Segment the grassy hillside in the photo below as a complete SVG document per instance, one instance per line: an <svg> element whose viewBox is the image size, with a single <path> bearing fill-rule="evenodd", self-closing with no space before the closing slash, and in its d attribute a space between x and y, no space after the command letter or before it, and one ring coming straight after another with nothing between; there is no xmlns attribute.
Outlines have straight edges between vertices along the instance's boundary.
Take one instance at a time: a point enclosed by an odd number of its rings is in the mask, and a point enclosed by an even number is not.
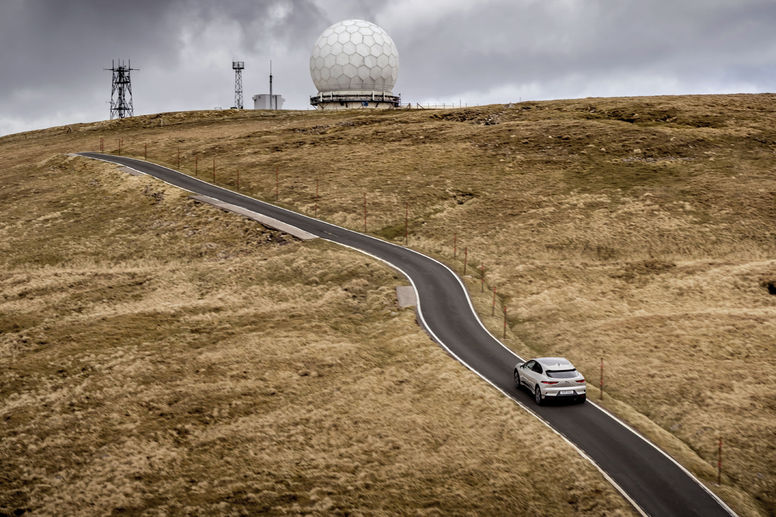
<svg viewBox="0 0 776 517"><path fill-rule="evenodd" d="M122 351L136 346L127 359L139 376L150 362L161 360L159 350L181 348L149 382L178 383L185 394L202 356L190 341L212 346L207 362L234 361L264 346L277 347L275 364L254 357L257 372L292 368L284 382L320 379L292 371L321 371L302 359L320 346L332 355L354 346L330 382L347 387L356 403L342 402L343 393L326 397L320 420L301 411L286 421L293 430L307 427L337 436L328 423L357 410L378 417L388 406L393 414L382 421L390 430L397 414L429 417L421 426L430 437L452 433L468 442L448 457L419 437L407 458L434 458L437 469L412 465L402 471L387 469L370 483L383 495L388 486L407 486L406 475L418 471L411 485L421 487L405 508L423 507L426 494L445 512L471 500L471 510L494 511L501 496L484 494L475 481L505 475L510 493L535 501L533 484L513 470L532 447L515 447L513 460L504 461L504 452L472 452L471 444L528 446L538 434L557 455L557 466L575 456L538 426L532 436L507 430L536 424L437 350L413 324L411 312L393 309L394 273L358 256L319 244L276 243L285 237L180 198L175 206L167 204L176 194L147 180L114 174L108 166L88 164L61 154L78 150L105 150L152 159L270 201L363 230L365 193L368 231L387 239L403 241L405 208L409 212L409 246L433 254L463 273L462 251L466 247L467 276L478 309L494 332L502 333L502 306L508 310L507 344L520 354L565 355L596 385L601 356L606 366L606 406L668 450L742 514L776 513L776 95L691 96L537 102L442 111L347 112L192 112L83 124L0 138L2 172L4 285L2 354L15 366L3 382L3 413L62 420L62 408L39 412L44 397L57 387L57 358L73 355L51 344L68 335L76 348L106 332ZM386 363L409 373L394 398L377 409L359 397L354 379L389 394L396 374ZM579 512L627 511L608 488L601 499L582 488ZM362 488L319 497L334 504L380 507ZM318 464L298 475L308 482L344 452L330 437ZM367 432L375 451L405 444L407 433ZM18 448L31 443L33 419L9 426ZM208 399L201 412L241 401L237 392L224 391L221 402ZM717 438L724 439L724 477L715 487ZM84 382L108 359L87 347L93 369L78 373ZM474 393L482 405L467 416L471 426L456 421ZM322 400L306 390L290 403L303 409ZM458 501L431 488L446 479L445 490L472 490ZM454 473L473 469L458 489L450 488ZM538 512L562 511L565 493ZM460 466L453 473L449 463L466 456L479 466ZM149 390L114 395L131 404ZM418 382L421 395L414 399L405 392L407 382ZM71 331L60 322L81 318L86 327ZM118 323L108 316L127 311L135 323ZM266 426L284 418L268 410L262 416ZM35 473L13 469L10 479L18 482ZM304 509L304 497L275 506ZM601 480L587 467L583 487ZM300 315L311 304L320 312L308 319ZM184 411L165 431L190 420ZM264 261L292 269L274 274ZM342 301L324 295L348 288ZM295 349L298 365L290 367L286 355ZM497 294L496 316L491 316L492 288ZM164 462L180 465L180 449ZM422 391L451 383L432 397ZM169 313L168 323L156 323L159 311ZM479 266L484 266L486 292L482 292ZM431 382L413 380L419 368ZM155 414L134 417L140 427ZM20 449L9 456L30 463ZM190 452L196 441L185 441L179 448ZM118 414L116 428L130 424ZM258 376L250 370L245 375L254 384Z"/></svg>
<svg viewBox="0 0 776 517"><path fill-rule="evenodd" d="M107 164L45 152L49 158L2 168L2 298L0 302L0 420L0 514L153 514L360 513L551 513L632 514L627 504L592 466L539 423L475 378L430 341L416 325L413 310L397 308L395 286L405 283L396 273L374 260L320 241L301 242L237 216L194 202L180 191L149 178L130 176Z"/></svg>

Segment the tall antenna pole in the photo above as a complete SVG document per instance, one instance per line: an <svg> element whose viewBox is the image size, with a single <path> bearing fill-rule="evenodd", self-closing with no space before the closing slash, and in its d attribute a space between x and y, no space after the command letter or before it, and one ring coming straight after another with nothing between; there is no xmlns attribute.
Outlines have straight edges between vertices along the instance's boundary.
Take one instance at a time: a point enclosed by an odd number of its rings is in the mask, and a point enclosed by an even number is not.
<svg viewBox="0 0 776 517"><path fill-rule="evenodd" d="M133 70L140 70L131 68L131 61L128 61L126 65L121 61L112 60L112 65L110 69L106 69L112 71L112 86L110 106L110 119L130 117L134 115L130 72Z"/></svg>
<svg viewBox="0 0 776 517"><path fill-rule="evenodd" d="M232 61L232 67L235 72L235 86L234 107L238 109L243 109L243 99L242 76L242 71L244 68L244 61Z"/></svg>
<svg viewBox="0 0 776 517"><path fill-rule="evenodd" d="M274 103L273 90L273 84L272 65L272 61L270 60L269 86L270 104L269 102L270 109L276 109L276 103Z"/></svg>

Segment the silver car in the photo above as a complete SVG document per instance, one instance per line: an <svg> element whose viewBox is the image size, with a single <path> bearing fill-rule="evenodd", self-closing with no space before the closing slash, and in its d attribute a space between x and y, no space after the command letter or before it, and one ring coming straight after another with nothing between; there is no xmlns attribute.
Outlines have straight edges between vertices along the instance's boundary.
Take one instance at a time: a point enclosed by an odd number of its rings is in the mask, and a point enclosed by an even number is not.
<svg viewBox="0 0 776 517"><path fill-rule="evenodd" d="M586 380L575 368L571 362L564 358L556 357L544 357L517 363L514 369L514 378L515 384L518 389L523 386L530 390L534 395L537 404L542 405L547 398L555 399L572 398L583 403L586 399Z"/></svg>

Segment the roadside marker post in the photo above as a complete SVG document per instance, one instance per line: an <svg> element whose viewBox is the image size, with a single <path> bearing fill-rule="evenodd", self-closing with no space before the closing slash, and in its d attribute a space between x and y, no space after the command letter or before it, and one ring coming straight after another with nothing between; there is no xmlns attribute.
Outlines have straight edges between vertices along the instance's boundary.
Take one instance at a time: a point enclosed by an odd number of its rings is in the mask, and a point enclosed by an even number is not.
<svg viewBox="0 0 776 517"><path fill-rule="evenodd" d="M503 328L503 335L502 339L506 339L507 319L507 308L508 307L504 306L503 311L504 315Z"/></svg>
<svg viewBox="0 0 776 517"><path fill-rule="evenodd" d="M463 275L466 275L467 266L468 258L468 247L465 247L464 250L464 264Z"/></svg>
<svg viewBox="0 0 776 517"><path fill-rule="evenodd" d="M144 160L147 160L147 143L144 143Z"/></svg>
<svg viewBox="0 0 776 517"><path fill-rule="evenodd" d="M493 287L492 309L492 316L496 315L495 314L495 310L496 294L496 287Z"/></svg>
<svg viewBox="0 0 776 517"><path fill-rule="evenodd" d="M721 485L721 479L722 457L722 439L720 436L718 443L718 462L717 485Z"/></svg>
<svg viewBox="0 0 776 517"><path fill-rule="evenodd" d="M318 218L318 212L319 192L319 178L316 177L316 186L315 201L314 206L315 214L315 218Z"/></svg>
<svg viewBox="0 0 776 517"><path fill-rule="evenodd" d="M601 357L600 364L600 399L603 400L604 396L604 362L603 357Z"/></svg>
<svg viewBox="0 0 776 517"><path fill-rule="evenodd" d="M198 173L198 156L195 156L195 169L194 173L196 177Z"/></svg>
<svg viewBox="0 0 776 517"><path fill-rule="evenodd" d="M118 140L118 153L120 156L121 152L122 140L120 137Z"/></svg>
<svg viewBox="0 0 776 517"><path fill-rule="evenodd" d="M277 168L276 166L275 173L276 184L275 195L275 201L278 202L279 198L279 173Z"/></svg>
<svg viewBox="0 0 776 517"><path fill-rule="evenodd" d="M405 234L404 245L407 246L408 242L408 202L405 202Z"/></svg>
<svg viewBox="0 0 776 517"><path fill-rule="evenodd" d="M481 292L484 292L484 265L480 265L479 267L481 275Z"/></svg>
<svg viewBox="0 0 776 517"><path fill-rule="evenodd" d="M213 158L212 161L212 180L214 184L216 183L216 179L215 162L215 158Z"/></svg>
<svg viewBox="0 0 776 517"><path fill-rule="evenodd" d="M178 146L177 151L177 169L180 169L180 150Z"/></svg>
<svg viewBox="0 0 776 517"><path fill-rule="evenodd" d="M364 223L364 231L366 234L367 230L367 200L366 193L364 193L364 203L363 207Z"/></svg>
<svg viewBox="0 0 776 517"><path fill-rule="evenodd" d="M240 175L239 166L237 169L236 175L237 173L236 180L236 187L239 191L240 187Z"/></svg>
<svg viewBox="0 0 776 517"><path fill-rule="evenodd" d="M100 137L100 152L103 152L104 150L104 138L102 137Z"/></svg>

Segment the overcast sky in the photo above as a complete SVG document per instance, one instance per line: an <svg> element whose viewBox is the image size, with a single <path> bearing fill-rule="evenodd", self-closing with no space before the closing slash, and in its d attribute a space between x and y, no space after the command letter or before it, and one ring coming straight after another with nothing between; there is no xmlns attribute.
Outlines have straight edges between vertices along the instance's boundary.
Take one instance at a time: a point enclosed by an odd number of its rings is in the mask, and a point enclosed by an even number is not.
<svg viewBox="0 0 776 517"><path fill-rule="evenodd" d="M309 75L309 54L318 35L330 24L348 18L364 19L382 26L393 39L400 53L399 79L393 93L401 93L403 102L481 104L540 99L694 93L776 92L776 0L216 0L135 0L123 2L108 0L0 0L0 135L55 125L109 119L111 76L107 70L113 59L128 59L140 70L132 73L135 114L228 107L234 103L232 59L245 61L243 80L246 107L252 106L251 95L268 91L269 59L273 61L274 91L286 97L286 108L309 109L309 96L317 93Z"/></svg>

